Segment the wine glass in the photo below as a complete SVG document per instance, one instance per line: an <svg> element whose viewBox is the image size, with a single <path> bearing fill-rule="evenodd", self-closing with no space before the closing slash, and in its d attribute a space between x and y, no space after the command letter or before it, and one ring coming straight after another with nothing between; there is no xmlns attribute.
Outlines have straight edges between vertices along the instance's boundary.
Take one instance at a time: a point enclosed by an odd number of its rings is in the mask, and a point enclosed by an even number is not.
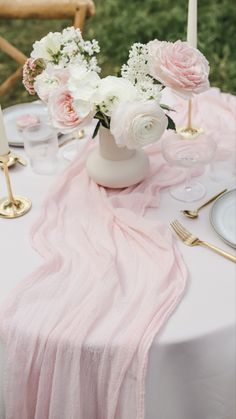
<svg viewBox="0 0 236 419"><path fill-rule="evenodd" d="M187 138L177 133L169 135L162 143L162 152L165 159L170 165L182 167L186 169L186 178L184 184L171 187L169 191L172 197L180 201L189 202L193 202L202 198L205 194L206 190L204 185L197 181L192 179L192 168L197 167L202 167L207 164L213 159L217 146L211 135L204 133L200 133L194 137Z"/></svg>

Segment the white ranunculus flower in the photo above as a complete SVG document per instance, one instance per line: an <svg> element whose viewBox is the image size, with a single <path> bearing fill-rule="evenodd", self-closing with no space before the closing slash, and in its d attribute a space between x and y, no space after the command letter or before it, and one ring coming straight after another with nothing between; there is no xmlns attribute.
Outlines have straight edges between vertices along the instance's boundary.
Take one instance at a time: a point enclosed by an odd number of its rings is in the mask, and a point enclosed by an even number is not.
<svg viewBox="0 0 236 419"><path fill-rule="evenodd" d="M96 105L98 105L101 111L110 116L112 112L119 103L123 103L135 100L138 94L136 89L130 81L119 77L112 76L108 76L100 80L96 95L95 100Z"/></svg>
<svg viewBox="0 0 236 419"><path fill-rule="evenodd" d="M40 41L36 41L33 45L33 50L31 54L31 57L37 59L37 58L41 58L45 60L45 61L54 62L53 55L57 55L60 50L62 41L62 37L61 33L57 32L54 33L50 32L47 36L43 37Z"/></svg>
<svg viewBox="0 0 236 419"><path fill-rule="evenodd" d="M154 101L145 101L140 102L134 101L133 102L123 103L119 104L112 114L111 117L111 122L110 129L115 138L116 144L121 147L125 146L130 149L138 149L155 142L160 139L167 127L168 123L168 119L160 106Z"/></svg>

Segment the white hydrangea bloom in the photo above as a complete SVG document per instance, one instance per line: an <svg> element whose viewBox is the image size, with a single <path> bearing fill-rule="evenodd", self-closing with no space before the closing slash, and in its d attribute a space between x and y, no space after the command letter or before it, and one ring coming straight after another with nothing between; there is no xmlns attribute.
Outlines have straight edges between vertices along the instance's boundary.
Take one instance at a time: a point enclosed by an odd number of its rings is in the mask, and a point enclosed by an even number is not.
<svg viewBox="0 0 236 419"><path fill-rule="evenodd" d="M82 64L76 64L69 67L70 76L68 82L68 87L72 94L74 99L74 105L77 110L78 108L79 116L82 117L90 112L94 111L95 105L95 98L100 79L96 71L87 70L86 66Z"/></svg>
<svg viewBox="0 0 236 419"><path fill-rule="evenodd" d="M62 37L61 33L57 32L53 33L51 31L47 36L43 37L40 41L36 41L33 45L33 50L31 54L31 57L35 59L41 58L47 62L54 62L55 58L60 52L62 41Z"/></svg>
<svg viewBox="0 0 236 419"><path fill-rule="evenodd" d="M124 103L133 100L137 99L137 90L129 80L124 79L120 77L108 76L100 80L95 98L95 104L97 105L97 109L109 116L110 116L115 106L119 103Z"/></svg>

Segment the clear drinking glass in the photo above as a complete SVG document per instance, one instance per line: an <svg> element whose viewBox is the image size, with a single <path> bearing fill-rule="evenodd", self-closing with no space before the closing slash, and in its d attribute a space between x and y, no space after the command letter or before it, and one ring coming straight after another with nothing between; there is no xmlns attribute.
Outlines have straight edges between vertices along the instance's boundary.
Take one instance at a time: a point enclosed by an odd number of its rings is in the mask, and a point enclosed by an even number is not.
<svg viewBox="0 0 236 419"><path fill-rule="evenodd" d="M185 183L170 188L170 192L171 196L178 200L186 202L193 202L198 200L204 196L206 191L205 186L199 182L192 179L191 173L193 167L202 167L210 162L213 158L217 147L215 142L210 135L207 135L203 133L194 138L184 138L180 135L175 133L176 134L170 134L162 143L162 149L163 155L167 162L174 166L179 166L186 169L186 176Z"/></svg>
<svg viewBox="0 0 236 419"><path fill-rule="evenodd" d="M26 153L30 161L31 166L34 172L40 174L50 174L54 173L57 169L58 163L58 141L57 134L54 128L48 124L43 122L26 127L22 132L24 141L24 145Z"/></svg>

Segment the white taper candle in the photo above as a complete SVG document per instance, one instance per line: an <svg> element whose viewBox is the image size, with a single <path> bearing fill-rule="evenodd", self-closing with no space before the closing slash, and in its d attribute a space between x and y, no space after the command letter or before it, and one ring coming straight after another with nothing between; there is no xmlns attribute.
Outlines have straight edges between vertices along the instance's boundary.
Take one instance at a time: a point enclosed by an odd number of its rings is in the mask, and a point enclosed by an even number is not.
<svg viewBox="0 0 236 419"><path fill-rule="evenodd" d="M0 156L3 155L3 156L8 154L9 152L9 147L7 138L5 130L4 122L3 117L1 106L0 104Z"/></svg>
<svg viewBox="0 0 236 419"><path fill-rule="evenodd" d="M197 0L189 0L188 7L188 16L187 35L187 42L192 46L196 48L197 48Z"/></svg>

